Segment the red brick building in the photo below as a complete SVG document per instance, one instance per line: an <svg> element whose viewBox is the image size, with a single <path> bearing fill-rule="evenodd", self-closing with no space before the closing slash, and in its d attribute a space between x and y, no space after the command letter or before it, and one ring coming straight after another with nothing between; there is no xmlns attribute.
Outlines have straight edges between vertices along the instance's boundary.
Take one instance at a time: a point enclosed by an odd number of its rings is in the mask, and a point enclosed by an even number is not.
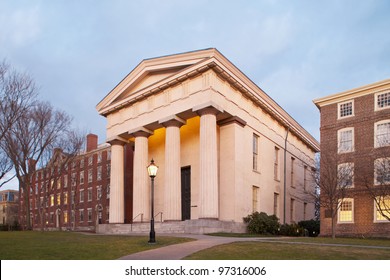
<svg viewBox="0 0 390 280"><path fill-rule="evenodd" d="M29 193L30 207L30 218L33 229L40 229L85 230L94 230L97 223L108 223L109 215L110 179L111 153L111 148L109 144L104 144L98 145L98 136L90 133L87 137L86 150L66 164L62 171L51 170L51 172L44 168L35 171L33 177ZM20 191L21 198L20 203L19 219L22 226L26 224L26 213L24 205L24 193ZM125 151L128 159L132 158L132 146L126 146ZM126 185L127 191L131 193L131 185ZM127 178L126 182L132 182L132 178ZM128 160L127 165L132 164ZM126 205L131 209L132 205Z"/></svg>
<svg viewBox="0 0 390 280"><path fill-rule="evenodd" d="M390 194L390 137L390 79L375 83L314 100L321 113L321 157L328 160L321 160L321 181L325 176L324 172L326 165L330 165L339 172L348 170L351 174L349 179L343 182L346 189L345 195L339 200L335 230L337 235L360 236L381 236L390 237L390 221L378 210L373 197L379 198L380 193L384 203L390 206L390 196L383 196L384 193ZM321 235L331 235L331 219L329 213L325 207L321 207ZM380 166L387 166L384 172L379 172ZM390 216L390 211L385 211L386 216ZM373 191L378 193L378 196L372 195ZM380 188L386 192L377 192Z"/></svg>

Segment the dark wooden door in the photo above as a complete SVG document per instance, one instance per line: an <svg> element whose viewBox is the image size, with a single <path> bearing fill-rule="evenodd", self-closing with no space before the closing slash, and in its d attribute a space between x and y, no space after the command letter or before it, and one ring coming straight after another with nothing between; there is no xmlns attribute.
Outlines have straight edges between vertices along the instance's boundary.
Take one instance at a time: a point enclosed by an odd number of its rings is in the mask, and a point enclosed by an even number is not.
<svg viewBox="0 0 390 280"><path fill-rule="evenodd" d="M182 215L182 221L191 219L191 167L189 166L187 167L183 167L181 170L181 195Z"/></svg>

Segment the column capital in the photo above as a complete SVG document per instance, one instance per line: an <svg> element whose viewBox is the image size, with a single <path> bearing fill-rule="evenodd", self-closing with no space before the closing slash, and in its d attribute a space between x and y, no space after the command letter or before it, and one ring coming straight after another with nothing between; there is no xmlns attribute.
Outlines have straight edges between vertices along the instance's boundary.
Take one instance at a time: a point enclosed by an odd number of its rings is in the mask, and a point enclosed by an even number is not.
<svg viewBox="0 0 390 280"><path fill-rule="evenodd" d="M245 127L247 122L237 116L233 116L219 121L216 123L220 126L228 125L234 123L240 125L241 127Z"/></svg>
<svg viewBox="0 0 390 280"><path fill-rule="evenodd" d="M186 123L186 121L180 118L175 115L171 116L170 116L163 119L159 120L159 123L163 125L165 127L172 127L170 126L176 127L180 127Z"/></svg>
<svg viewBox="0 0 390 280"><path fill-rule="evenodd" d="M128 132L131 136L136 137L144 137L148 138L149 136L153 135L153 132L150 130L143 127L139 127L141 128L138 128L131 130Z"/></svg>
<svg viewBox="0 0 390 280"><path fill-rule="evenodd" d="M217 115L218 113L222 113L224 112L223 108L214 102L210 101L196 106L192 108L192 111L197 113L197 114L201 116L206 114L210 114Z"/></svg>
<svg viewBox="0 0 390 280"><path fill-rule="evenodd" d="M116 136L109 138L105 141L108 143L112 145L122 145L122 146L128 143L128 139L127 141L126 139L119 136Z"/></svg>

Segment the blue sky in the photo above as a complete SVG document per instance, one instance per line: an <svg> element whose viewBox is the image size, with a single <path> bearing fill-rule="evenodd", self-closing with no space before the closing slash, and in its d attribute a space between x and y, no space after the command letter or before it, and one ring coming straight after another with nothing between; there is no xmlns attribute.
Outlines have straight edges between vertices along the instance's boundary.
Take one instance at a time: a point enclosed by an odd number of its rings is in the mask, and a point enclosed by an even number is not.
<svg viewBox="0 0 390 280"><path fill-rule="evenodd" d="M279 104L315 137L319 140L319 111L312 102L313 99L390 78L390 1L351 0L295 1L260 0L256 1L202 0L191 1L167 0L163 1L75 0L57 1L19 0L0 0L0 60L4 59L19 70L29 72L39 86L41 98L66 111L74 117L75 124L80 128L99 135L99 142L104 142L106 119L98 115L95 108L96 104L132 70L142 59L206 48L215 47Z"/></svg>

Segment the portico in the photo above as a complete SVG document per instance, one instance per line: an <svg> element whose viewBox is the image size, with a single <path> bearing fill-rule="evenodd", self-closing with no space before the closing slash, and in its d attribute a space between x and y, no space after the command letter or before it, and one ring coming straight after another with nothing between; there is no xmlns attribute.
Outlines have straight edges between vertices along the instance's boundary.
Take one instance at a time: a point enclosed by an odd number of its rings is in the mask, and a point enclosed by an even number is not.
<svg viewBox="0 0 390 280"><path fill-rule="evenodd" d="M163 222L178 222L184 220L210 220L242 223L242 217L251 213L253 183L266 178L259 173L253 173L251 166L251 146L253 132L275 139L270 141L277 145L279 140L275 132L283 134L286 124L290 124L296 135L296 140L305 152L301 160L309 161L317 143L312 137L292 120L286 113L221 54L215 48L198 51L144 60L103 99L97 106L99 113L107 118L107 141L112 145L111 164L110 224L121 224L130 219L133 223L147 222L150 218L150 180L146 168L152 158L159 167L159 174L155 179L155 215L161 215ZM134 147L133 170L126 170L124 166L124 144L132 143ZM133 172L132 201L125 201L124 188L124 179L126 172ZM132 203L132 217L125 219L125 203ZM272 208L265 204L264 209Z"/></svg>

